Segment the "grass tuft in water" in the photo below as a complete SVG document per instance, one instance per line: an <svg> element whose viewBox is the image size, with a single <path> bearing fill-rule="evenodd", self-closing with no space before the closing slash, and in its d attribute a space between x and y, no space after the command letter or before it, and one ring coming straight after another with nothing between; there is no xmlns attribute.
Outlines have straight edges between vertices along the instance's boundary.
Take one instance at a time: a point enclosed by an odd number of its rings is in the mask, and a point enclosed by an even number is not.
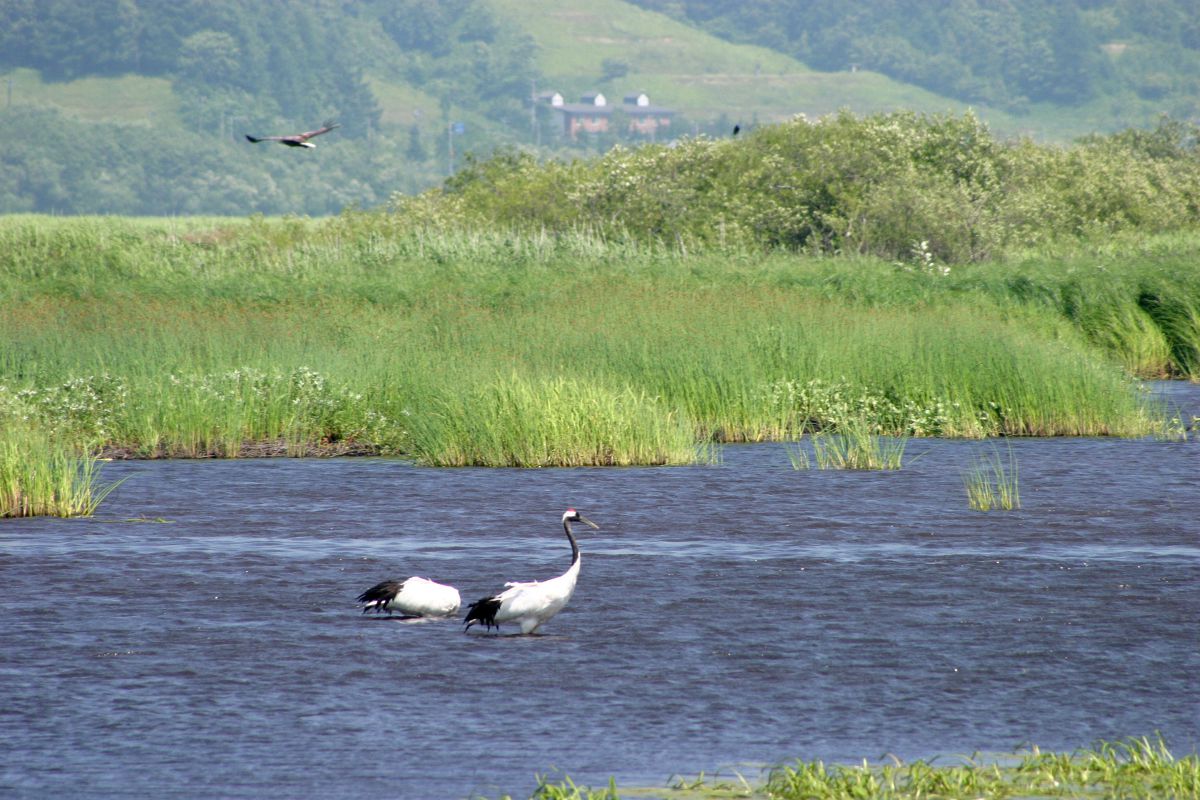
<svg viewBox="0 0 1200 800"><path fill-rule="evenodd" d="M103 486L99 484L99 459L86 455L81 455L72 447L54 439L43 432L29 429L8 430L0 440L0 518L43 516L72 517L91 516L105 498L120 482Z"/></svg>
<svg viewBox="0 0 1200 800"><path fill-rule="evenodd" d="M823 432L813 435L812 442L816 461L820 469L883 470L898 470L902 468L904 453L909 437L885 437L878 434L867 419L859 417L844 423L832 432Z"/></svg>
<svg viewBox="0 0 1200 800"><path fill-rule="evenodd" d="M794 470L808 470L812 468L812 460L807 450L803 447L801 443L798 442L787 445L786 449L789 459Z"/></svg>
<svg viewBox="0 0 1200 800"><path fill-rule="evenodd" d="M1153 436L1156 440L1166 442L1188 442L1189 431L1200 429L1200 417L1193 416L1189 422L1184 420L1183 413L1176 407L1169 412L1153 432Z"/></svg>
<svg viewBox="0 0 1200 800"><path fill-rule="evenodd" d="M971 509L980 511L1020 509L1019 478L1018 465L1014 454L1010 445L1008 449L1007 464L994 446L988 454L976 453L973 457L971 467L962 475L968 498L968 504Z"/></svg>
<svg viewBox="0 0 1200 800"><path fill-rule="evenodd" d="M529 800L621 800L615 782L611 777L608 786L602 789L595 789L579 786L567 775L562 780L554 784L547 775L537 775L538 785ZM506 795L502 800L511 800L511 796Z"/></svg>

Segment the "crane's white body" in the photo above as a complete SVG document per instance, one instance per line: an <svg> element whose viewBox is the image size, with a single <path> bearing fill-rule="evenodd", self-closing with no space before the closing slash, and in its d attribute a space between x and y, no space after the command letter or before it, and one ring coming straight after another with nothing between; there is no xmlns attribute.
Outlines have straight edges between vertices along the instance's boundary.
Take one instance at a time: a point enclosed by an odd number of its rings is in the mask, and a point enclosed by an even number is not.
<svg viewBox="0 0 1200 800"><path fill-rule="evenodd" d="M506 590L496 596L500 606L494 618L495 623L514 622L519 625L522 634L532 633L542 624L560 612L568 603L574 591L580 570L581 559L577 557L565 574L542 582L510 582L505 584Z"/></svg>
<svg viewBox="0 0 1200 800"><path fill-rule="evenodd" d="M562 520L566 536L572 548L572 561L568 570L560 576L544 581L505 583L505 591L471 604L465 622L467 628L476 623L483 623L487 628L498 627L503 623L516 623L523 634L533 633L544 623L561 611L568 603L574 591L581 567L581 555L570 526L572 521L580 521L594 528L599 528L596 524L578 514L574 509L568 509L564 514Z"/></svg>
<svg viewBox="0 0 1200 800"><path fill-rule="evenodd" d="M364 605L363 612L373 609L378 612L398 613L407 617L448 617L456 615L461 605L461 598L457 589L422 577L413 576L401 582L386 581L375 586L363 593L357 601Z"/></svg>

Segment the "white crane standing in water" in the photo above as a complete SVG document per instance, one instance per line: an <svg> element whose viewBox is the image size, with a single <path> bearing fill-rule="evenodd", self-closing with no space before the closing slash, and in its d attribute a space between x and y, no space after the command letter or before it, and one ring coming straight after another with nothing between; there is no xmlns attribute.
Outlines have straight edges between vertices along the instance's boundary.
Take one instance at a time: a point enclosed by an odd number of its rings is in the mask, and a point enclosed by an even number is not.
<svg viewBox="0 0 1200 800"><path fill-rule="evenodd" d="M563 575L541 582L508 582L503 592L470 604L465 620L465 629L476 623L483 624L489 630L506 622L515 622L520 626L522 635L532 633L564 608L572 596L580 570L580 551L571 527L571 522L582 522L598 530L597 525L570 508L562 515L562 523L572 551L571 565Z"/></svg>
<svg viewBox="0 0 1200 800"><path fill-rule="evenodd" d="M444 618L456 615L461 605L460 594L456 588L421 577L414 576L402 581L391 580L382 582L365 591L358 597L357 602L363 605L363 613L373 610L377 613L400 614L402 619L429 618Z"/></svg>

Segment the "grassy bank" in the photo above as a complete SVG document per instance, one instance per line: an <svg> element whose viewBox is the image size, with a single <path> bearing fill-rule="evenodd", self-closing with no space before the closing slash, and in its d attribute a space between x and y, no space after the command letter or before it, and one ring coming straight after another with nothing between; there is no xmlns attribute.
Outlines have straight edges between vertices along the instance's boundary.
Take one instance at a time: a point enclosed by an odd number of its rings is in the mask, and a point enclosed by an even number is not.
<svg viewBox="0 0 1200 800"><path fill-rule="evenodd" d="M543 778L532 797L547 800L613 800L642 797L712 800L736 798L755 800L921 800L928 798L975 800L1018 797L1033 800L1057 798L1124 798L1128 800L1194 800L1200 797L1200 760L1194 755L1176 758L1161 740L1142 737L1116 742L1104 742L1073 752L1043 752L1036 747L1014 754L905 763L897 760L882 764L847 765L800 761L771 769L765 781L749 781L740 776L730 780L679 780L671 789L620 788L613 782L600 790L578 785L568 777L558 783Z"/></svg>
<svg viewBox="0 0 1200 800"><path fill-rule="evenodd" d="M246 221L198 229L116 220L17 220L1 224L0 411L9 421L29 419L81 443L142 456L237 455L247 443L277 442L294 454L351 442L376 452L408 454L433 464L678 463L694 460L698 442L781 439L867 417L879 432L898 435L1142 435L1158 424L1118 365L1145 347L1161 357L1144 363L1143 375L1192 370L1200 281L1171 278L1177 259L1200 251L1200 240L1176 242L1152 265L1111 261L1107 280L1079 267L1027 261L966 267L942 275L881 261L722 252L694 255L580 235L553 237L395 232L383 221L350 217L328 223ZM1145 308L1149 282L1161 289L1154 302L1175 314L1161 321ZM1162 345L1154 349L1127 333L1133 328Z"/></svg>
<svg viewBox="0 0 1200 800"><path fill-rule="evenodd" d="M465 231L435 233L390 215L348 214L334 220L163 220L8 218L0 221L0 421L7 440L34 430L85 453L122 457L217 457L367 453L397 454L435 465L684 464L707 458L711 442L778 440L863 422L875 433L897 436L1096 435L1139 436L1160 430L1163 416L1141 396L1129 374L1195 374L1200 288L1195 269L1200 237L1167 236L1105 251L1080 251L945 269L856 257L834 258L728 249L697 253L583 233L560 235Z"/></svg>

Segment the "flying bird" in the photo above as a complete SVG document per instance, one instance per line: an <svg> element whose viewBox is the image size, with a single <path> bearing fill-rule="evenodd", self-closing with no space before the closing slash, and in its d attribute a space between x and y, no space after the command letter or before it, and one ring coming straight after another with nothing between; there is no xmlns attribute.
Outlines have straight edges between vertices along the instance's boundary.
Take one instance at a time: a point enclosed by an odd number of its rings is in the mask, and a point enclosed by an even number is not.
<svg viewBox="0 0 1200 800"><path fill-rule="evenodd" d="M461 604L458 589L421 577L414 576L402 581L389 580L379 583L362 593L357 600L363 607L363 613L373 610L377 613L387 612L389 616L398 611L402 619L451 617L457 614Z"/></svg>
<svg viewBox="0 0 1200 800"><path fill-rule="evenodd" d="M532 633L564 608L572 596L580 570L580 551L571 527L571 522L582 522L597 530L599 526L581 515L571 507L563 513L562 523L572 551L571 565L563 575L541 582L508 582L503 592L470 604L465 619L465 631L478 622L489 630L493 627L499 628L502 623L513 622L519 624L522 634Z"/></svg>
<svg viewBox="0 0 1200 800"><path fill-rule="evenodd" d="M252 143L258 143L264 141L274 141L290 147L315 148L315 144L308 140L328 132L340 126L339 123L327 122L322 128L294 135L257 137L246 134L246 139Z"/></svg>

